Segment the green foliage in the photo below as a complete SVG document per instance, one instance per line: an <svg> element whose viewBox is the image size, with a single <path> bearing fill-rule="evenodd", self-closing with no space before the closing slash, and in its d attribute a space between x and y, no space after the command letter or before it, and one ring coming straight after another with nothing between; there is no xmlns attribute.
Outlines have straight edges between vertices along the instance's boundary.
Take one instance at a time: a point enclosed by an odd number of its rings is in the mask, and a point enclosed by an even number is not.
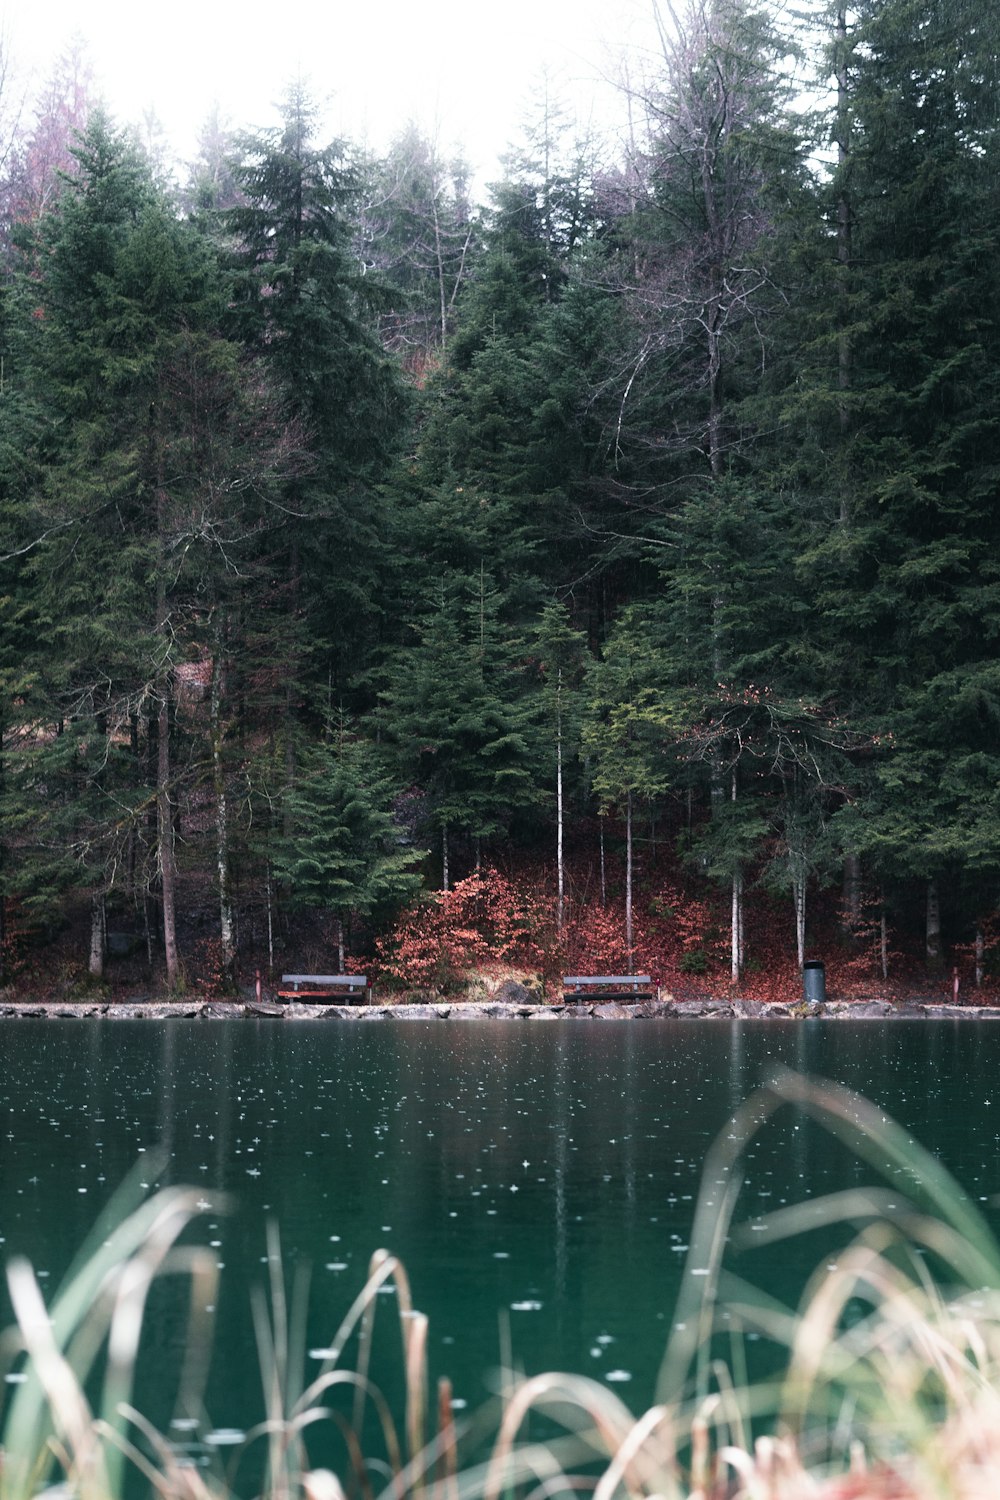
<svg viewBox="0 0 1000 1500"><path fill-rule="evenodd" d="M378 317L392 299L376 274L366 275L353 254L350 210L361 188L343 143L315 144L318 109L301 84L287 90L279 126L241 139L233 170L240 201L222 217L230 242L233 291L229 315L231 334L259 356L280 399L297 458L288 464L282 492L285 588L270 621L284 664L283 673L299 698L308 700L320 684L336 680L339 703L350 691L359 659L369 652L378 626L384 520L377 483L406 433L408 401L397 364L378 341Z"/></svg>
<svg viewBox="0 0 1000 1500"><path fill-rule="evenodd" d="M623 613L611 634L601 658L592 663L588 686L589 702L584 727L584 743L593 759L593 786L602 808L622 808L629 797L650 803L671 784L678 734L684 720L685 705L683 695L668 693L664 668L664 641L656 632L656 620L636 607Z"/></svg>
<svg viewBox="0 0 1000 1500"><path fill-rule="evenodd" d="M479 840L507 830L513 813L535 805L539 795L533 772L531 724L534 708L516 669L514 652L500 617L501 599L485 571L476 579L453 579L447 593L442 589L437 606L419 625L417 642L398 654L383 700L382 720L395 748L397 764L427 798L429 823L437 829L462 831Z"/></svg>
<svg viewBox="0 0 1000 1500"><path fill-rule="evenodd" d="M313 144L318 108L299 84L285 95L282 124L242 140L234 172L240 202L225 215L225 225L232 239L235 279L234 327L242 341L256 346L274 368L290 414L302 422L314 453L313 484L352 480L376 466L397 446L406 405L395 367L377 342L374 318L382 297L378 278L361 275L351 257L349 203L359 187L342 142L322 147Z"/></svg>
<svg viewBox="0 0 1000 1500"><path fill-rule="evenodd" d="M309 754L297 781L284 798L285 825L289 831L273 850L273 865L277 877L288 884L293 906L333 913L343 920L353 914L366 917L377 911L383 919L412 895L420 882L414 868L423 855L409 847L393 815L395 789L372 745L340 734L334 741L317 746Z"/></svg>
<svg viewBox="0 0 1000 1500"><path fill-rule="evenodd" d="M74 891L157 899L174 826L193 865L212 859L225 909L229 867L256 884L284 816L280 872L301 905L375 913L380 877L357 860L365 818L388 816L381 771L326 743L327 724L348 713L364 745L377 738L418 822L467 846L516 837L550 814L557 744L567 824L580 815L684 817L686 851L715 880L805 893L857 858L891 911L905 912L916 886L940 882L956 937L990 917L999 883L1000 577L991 544L1000 461L997 20L990 7L867 0L833 24L827 59L838 93L827 121L800 114L796 68L807 55L769 7L745 0L678 7L642 93L629 160L605 163L569 129L549 80L485 210L469 203L467 172L408 127L379 162L316 137L318 110L300 85L289 89L275 128L234 138L210 120L180 219L141 154L100 112L90 115L62 193L18 228L0 304L0 883L50 913Z"/></svg>

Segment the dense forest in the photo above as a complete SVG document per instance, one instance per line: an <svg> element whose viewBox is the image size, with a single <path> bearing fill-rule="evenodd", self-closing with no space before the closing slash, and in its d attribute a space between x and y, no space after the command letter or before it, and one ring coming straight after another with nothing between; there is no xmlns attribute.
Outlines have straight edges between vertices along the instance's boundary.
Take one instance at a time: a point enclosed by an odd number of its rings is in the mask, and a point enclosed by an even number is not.
<svg viewBox="0 0 1000 1500"><path fill-rule="evenodd" d="M869 0L816 13L795 35L755 0L695 0L662 27L657 71L632 95L632 138L611 147L570 130L546 86L485 206L473 202L468 170L409 127L380 159L346 141L324 142L308 91L289 88L277 127L232 134L211 119L183 187L169 179L158 145L119 128L90 96L76 54L64 59L11 143L3 170L0 354L0 881L5 981L60 963L97 984L134 948L166 986L231 986L254 971L374 959L401 981L442 981L448 961L526 956L540 968L641 965L728 986L832 942L876 980L907 960L988 974L1000 900L1000 75L1000 10L964 0Z"/></svg>

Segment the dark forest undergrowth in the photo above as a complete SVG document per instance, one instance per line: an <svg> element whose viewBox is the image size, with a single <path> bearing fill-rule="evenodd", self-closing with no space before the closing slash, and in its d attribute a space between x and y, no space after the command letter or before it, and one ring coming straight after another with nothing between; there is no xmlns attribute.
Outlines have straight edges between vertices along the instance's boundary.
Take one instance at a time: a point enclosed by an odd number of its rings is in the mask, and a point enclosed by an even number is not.
<svg viewBox="0 0 1000 1500"><path fill-rule="evenodd" d="M731 977L731 909L729 891L692 873L669 840L649 844L636 855L633 876L631 948L627 936L627 878L623 851L609 844L603 858L595 828L581 834L567 859L562 924L559 920L555 862L536 852L511 849L458 877L448 892L428 890L379 931L358 923L348 935L346 970L371 976L381 1003L433 998L488 1000L507 979L523 985L535 1000L559 1001L563 974L647 973L661 992L679 999L707 997L790 1003L802 998L792 897L769 883L766 865L747 884L744 902L744 960L738 984ZM854 921L849 920L840 888L832 885L809 891L806 956L824 962L828 999L951 1000L957 994L963 1005L994 1004L1000 987L991 969L989 947L978 985L973 942L953 942L936 967L928 964L920 927L882 911L875 899L863 897ZM7 996L18 999L168 999L154 899L109 913L105 973L99 982L87 974L90 904L68 904L59 925L47 928L27 922L15 903L8 903ZM184 920L178 930L184 976L175 998L252 998L259 980L266 997L284 972L334 973L338 960L335 922L320 912L286 912L276 900L269 916L262 891L243 891L238 909L239 960L234 988L222 979L212 884L203 864L182 872Z"/></svg>

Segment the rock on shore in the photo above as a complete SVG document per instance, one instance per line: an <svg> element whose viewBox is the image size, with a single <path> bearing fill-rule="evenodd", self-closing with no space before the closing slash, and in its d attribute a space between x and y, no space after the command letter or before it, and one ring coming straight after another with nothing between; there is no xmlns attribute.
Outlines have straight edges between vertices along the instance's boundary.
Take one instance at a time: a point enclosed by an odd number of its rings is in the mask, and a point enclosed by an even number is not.
<svg viewBox="0 0 1000 1500"><path fill-rule="evenodd" d="M828 1020L905 1019L1000 1020L1000 1006L966 1006L928 1001L897 1003L879 999L812 1003L767 1003L753 1000L704 998L677 1000L669 995L634 1002L592 1001L546 1004L514 994L484 1001L448 1001L426 997L414 1003L310 1004L298 1000L282 1004L272 1000L230 1001L210 1000L152 1001L145 998L115 1002L25 1001L0 1001L0 1017L52 1019L165 1020L202 1018L207 1020L246 1019L271 1022L333 1020L368 1022L388 1019L404 1022L511 1020L550 1021L564 1020L627 1021L666 1019Z"/></svg>

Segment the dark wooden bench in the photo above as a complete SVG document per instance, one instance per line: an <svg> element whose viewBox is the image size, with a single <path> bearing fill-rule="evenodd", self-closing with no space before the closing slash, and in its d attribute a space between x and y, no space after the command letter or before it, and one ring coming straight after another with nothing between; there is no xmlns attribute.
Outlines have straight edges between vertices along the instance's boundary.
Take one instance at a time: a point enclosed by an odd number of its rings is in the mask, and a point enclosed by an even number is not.
<svg viewBox="0 0 1000 1500"><path fill-rule="evenodd" d="M595 999L614 999L626 1001L634 1001L654 995L650 975L589 975L585 976L564 976L562 982L564 1000L568 1002Z"/></svg>
<svg viewBox="0 0 1000 1500"><path fill-rule="evenodd" d="M368 976L357 975L282 974L282 986L278 991L278 997L284 1000L295 999L309 1003L326 1003L332 1001L339 1001L347 1003L362 1002L368 997Z"/></svg>

